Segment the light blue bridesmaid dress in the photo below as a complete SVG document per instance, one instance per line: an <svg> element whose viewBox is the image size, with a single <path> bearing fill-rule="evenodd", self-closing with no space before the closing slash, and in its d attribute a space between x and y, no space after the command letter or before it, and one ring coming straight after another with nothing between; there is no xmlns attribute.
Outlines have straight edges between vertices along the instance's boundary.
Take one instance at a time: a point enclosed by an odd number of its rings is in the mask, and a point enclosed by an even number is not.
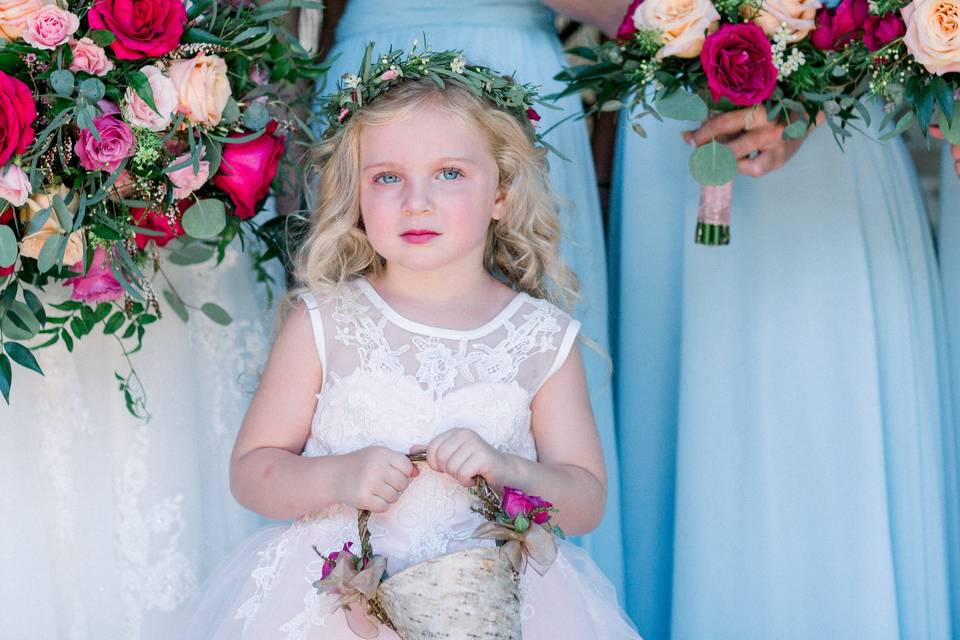
<svg viewBox="0 0 960 640"><path fill-rule="evenodd" d="M950 368L950 397L952 401L953 417L947 432L945 451L953 463L953 476L948 478L947 486L953 489L949 504L954 508L951 514L951 557L954 624L954 637L960 637L960 473L960 371L960 178L956 174L949 146L944 143L942 154L938 249L946 312Z"/></svg>
<svg viewBox="0 0 960 640"><path fill-rule="evenodd" d="M736 177L731 246L706 248L693 242L699 188L687 174L688 147L680 139L683 124L648 122L648 140L621 127L609 235L619 449L632 460L621 467L628 610L648 640L946 639L951 637L947 561L944 432L950 413L945 390L944 323L940 285L931 236L908 155L899 140L882 145L859 136L839 150L826 127L817 129L787 166L760 179Z"/></svg>
<svg viewBox="0 0 960 640"><path fill-rule="evenodd" d="M463 49L467 61L488 66L506 74L514 73L519 80L543 85L541 96L556 92L562 87L551 79L564 65L561 45L555 32L553 12L533 0L412 0L349 0L337 27L335 45L330 55L340 54L328 76L329 87L346 72L356 73L366 44L373 40L381 52L391 47L409 50L415 38L423 48L424 33L433 50ZM609 480L607 509L602 523L594 532L578 540L622 594L623 583L619 509L618 473L608 352L608 305L602 224L590 146L583 122L571 120L551 131L547 139L570 161L550 157L551 177L555 189L567 204L562 211L563 236L561 252L580 280L582 298L575 314L583 323L582 334L603 347L603 355L582 348L591 392L591 399L605 454ZM576 95L558 103L562 110L539 109L543 130L582 107Z"/></svg>

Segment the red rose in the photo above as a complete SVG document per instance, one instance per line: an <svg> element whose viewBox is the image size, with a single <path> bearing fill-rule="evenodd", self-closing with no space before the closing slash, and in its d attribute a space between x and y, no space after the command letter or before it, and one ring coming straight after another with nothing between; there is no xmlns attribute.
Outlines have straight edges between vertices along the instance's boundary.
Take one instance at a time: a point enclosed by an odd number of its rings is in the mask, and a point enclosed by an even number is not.
<svg viewBox="0 0 960 640"><path fill-rule="evenodd" d="M15 266L15 261L14 263L5 267L0 267L0 277L3 277L13 273Z"/></svg>
<svg viewBox="0 0 960 640"><path fill-rule="evenodd" d="M536 110L532 108L528 108L526 112L528 119L534 122L537 122L541 120L541 117Z"/></svg>
<svg viewBox="0 0 960 640"><path fill-rule="evenodd" d="M24 153L35 138L35 131L31 125L37 116L36 107L29 87L21 81L0 71L0 166L6 165L13 155Z"/></svg>
<svg viewBox="0 0 960 640"><path fill-rule="evenodd" d="M830 50L839 49L854 37L856 32L864 27L864 23L868 16L869 10L868 0L844 0L834 9L820 9L816 16L816 27L811 35L811 40L814 46L822 50Z"/></svg>
<svg viewBox="0 0 960 640"><path fill-rule="evenodd" d="M717 31L706 37L700 57L702 65L706 74L709 88L715 101L727 97L733 104L741 106L753 106L769 98L776 87L777 71L772 61L772 51L770 42L762 29L753 23L725 24Z"/></svg>
<svg viewBox="0 0 960 640"><path fill-rule="evenodd" d="M617 31L616 38L620 40L629 39L635 34L637 30L633 18L638 6L644 1L642 0L633 0L633 1L628 8L624 17Z"/></svg>
<svg viewBox="0 0 960 640"><path fill-rule="evenodd" d="M549 510L554 505L550 502L545 500L538 496L529 496L530 499L534 506L532 513L532 519L535 524L543 524L549 521L551 514Z"/></svg>
<svg viewBox="0 0 960 640"><path fill-rule="evenodd" d="M863 41L868 50L872 52L877 51L906 33L906 27L903 20L899 14L892 12L881 16L869 16L864 23Z"/></svg>
<svg viewBox="0 0 960 640"><path fill-rule="evenodd" d="M13 207L7 206L0 214L0 225L8 224L13 218L14 211Z"/></svg>
<svg viewBox="0 0 960 640"><path fill-rule="evenodd" d="M285 137L273 135L277 126L274 120L267 125L265 133L253 140L247 142L224 145L219 172L212 179L213 184L228 194L235 205L234 215L242 219L247 219L255 216L257 204L267 196L270 185L285 149ZM247 134L233 133L229 137L240 137Z"/></svg>
<svg viewBox="0 0 960 640"><path fill-rule="evenodd" d="M165 246L169 241L183 235L182 218L184 212L192 203L185 199L178 202L175 209L165 214L155 211L138 208L131 209L130 213L133 224L139 227L164 233L164 236L151 235L136 233L134 238L136 244L141 250L145 248L148 242L152 241L159 247Z"/></svg>
<svg viewBox="0 0 960 640"><path fill-rule="evenodd" d="M124 60L132 60L150 57L161 57L179 46L187 19L185 8L182 0L97 0L87 15L90 28L110 30L117 38L110 46L117 58Z"/></svg>

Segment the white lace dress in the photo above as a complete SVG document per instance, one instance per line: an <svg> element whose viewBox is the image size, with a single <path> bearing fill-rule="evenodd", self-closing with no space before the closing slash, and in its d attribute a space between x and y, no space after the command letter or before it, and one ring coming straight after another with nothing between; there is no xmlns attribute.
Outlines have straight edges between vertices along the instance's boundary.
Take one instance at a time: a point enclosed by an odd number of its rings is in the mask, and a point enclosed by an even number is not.
<svg viewBox="0 0 960 640"><path fill-rule="evenodd" d="M520 293L493 319L477 329L463 331L431 327L406 319L387 305L365 279L348 284L336 295L320 301L305 295L325 376L304 456L338 455L376 444L403 452L452 427L470 427L498 449L536 460L537 453L530 426L530 402L539 388L564 362L576 339L579 323L545 301ZM330 552L352 540L358 546L357 511L342 504L284 527L272 527L257 534L211 584L192 623L190 637L302 640L352 638L341 610L329 615L329 596L319 596L311 584L320 577L322 561L313 548ZM529 569L523 578L524 606L523 636L526 640L639 638L620 612L613 588L583 551L564 542L559 559L542 578ZM391 509L369 520L373 549L388 559L388 573L446 553L487 544L470 537L482 520L471 509L473 496L453 479L424 467ZM382 627L380 638L397 638L394 633Z"/></svg>

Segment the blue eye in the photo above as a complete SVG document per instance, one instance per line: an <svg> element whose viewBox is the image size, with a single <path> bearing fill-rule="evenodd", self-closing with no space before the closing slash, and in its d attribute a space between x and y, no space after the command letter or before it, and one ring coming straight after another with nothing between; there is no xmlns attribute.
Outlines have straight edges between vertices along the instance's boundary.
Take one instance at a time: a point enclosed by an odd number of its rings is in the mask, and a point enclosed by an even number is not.
<svg viewBox="0 0 960 640"><path fill-rule="evenodd" d="M463 175L461 171L457 169L444 169L440 174L443 180L448 181L455 180Z"/></svg>
<svg viewBox="0 0 960 640"><path fill-rule="evenodd" d="M374 181L381 184L394 184L399 181L399 177L396 174L386 173L377 176Z"/></svg>

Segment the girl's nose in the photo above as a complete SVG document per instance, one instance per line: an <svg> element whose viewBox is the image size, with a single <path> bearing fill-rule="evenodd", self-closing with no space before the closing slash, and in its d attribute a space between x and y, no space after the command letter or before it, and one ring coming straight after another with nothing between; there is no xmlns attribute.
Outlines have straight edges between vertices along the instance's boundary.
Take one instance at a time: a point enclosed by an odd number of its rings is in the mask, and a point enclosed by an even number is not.
<svg viewBox="0 0 960 640"><path fill-rule="evenodd" d="M428 186L415 181L410 181L408 187L402 210L403 215L407 216L427 214L428 215L434 213L434 206L430 195Z"/></svg>

